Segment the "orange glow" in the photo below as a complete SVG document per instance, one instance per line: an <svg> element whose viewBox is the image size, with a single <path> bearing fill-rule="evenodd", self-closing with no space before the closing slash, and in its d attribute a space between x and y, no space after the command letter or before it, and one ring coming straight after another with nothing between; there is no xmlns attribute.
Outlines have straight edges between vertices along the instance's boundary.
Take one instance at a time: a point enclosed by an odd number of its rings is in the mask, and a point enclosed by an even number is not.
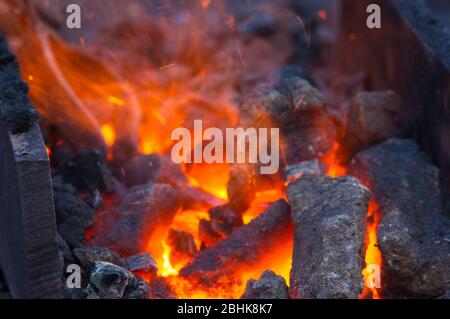
<svg viewBox="0 0 450 319"><path fill-rule="evenodd" d="M327 175L333 178L339 177L340 176L344 176L346 173L346 168L340 164L339 164L337 160L337 156L339 149L339 144L336 142L334 142L332 149L323 159L323 161L327 166Z"/></svg>
<svg viewBox="0 0 450 319"><path fill-rule="evenodd" d="M227 189L227 185L229 173L229 168L228 164L224 163L217 163L213 164L193 164L185 168L185 172L189 180L192 185L201 189L221 199L226 200L228 199Z"/></svg>
<svg viewBox="0 0 450 319"><path fill-rule="evenodd" d="M115 131L112 125L110 124L105 124L101 126L101 132L108 146L113 146L115 142L116 136Z"/></svg>
<svg viewBox="0 0 450 319"><path fill-rule="evenodd" d="M317 13L318 17L322 20L327 20L328 16L327 11L323 9L319 10Z"/></svg>
<svg viewBox="0 0 450 319"><path fill-rule="evenodd" d="M280 189L268 189L270 190L261 191L256 193L255 198L251 204L249 209L243 214L243 223L248 224L252 220L258 216L268 208L270 204L280 199L285 197L284 190Z"/></svg>
<svg viewBox="0 0 450 319"><path fill-rule="evenodd" d="M361 298L365 298L380 299L381 297L379 289L375 288L369 288L367 284L370 275L373 275L367 271L367 265L377 265L381 270L382 264L382 255L377 243L377 229L380 219L380 213L379 208L375 201L371 200L368 211L366 235L366 246L365 261L366 267L363 269L362 273L364 277L364 289Z"/></svg>
<svg viewBox="0 0 450 319"><path fill-rule="evenodd" d="M271 269L289 281L289 276L292 260L293 238L291 236L282 240L280 245L269 249L258 264L248 268L242 267L242 269L234 270L232 277L226 276L219 279L213 286L205 287L198 283L192 282L184 278L178 276L179 270L191 260L187 259L175 263L172 257L172 249L165 240L159 243L149 239L147 249L155 258L158 268L158 275L166 278L172 289L178 298L191 298L196 299L205 298L209 299L224 298L238 298L243 294L246 284L249 279L258 279L265 270ZM171 224L170 229L182 230L193 235L197 249L199 249L201 242L198 236L198 227L201 219L209 220L209 215L206 211L185 210L178 213ZM270 203L284 196L283 191L274 189L265 191L258 193L250 208L244 215L244 221L247 223L267 209Z"/></svg>
<svg viewBox="0 0 450 319"><path fill-rule="evenodd" d="M108 96L108 101L117 106L124 106L125 102L121 99L117 97L113 96Z"/></svg>

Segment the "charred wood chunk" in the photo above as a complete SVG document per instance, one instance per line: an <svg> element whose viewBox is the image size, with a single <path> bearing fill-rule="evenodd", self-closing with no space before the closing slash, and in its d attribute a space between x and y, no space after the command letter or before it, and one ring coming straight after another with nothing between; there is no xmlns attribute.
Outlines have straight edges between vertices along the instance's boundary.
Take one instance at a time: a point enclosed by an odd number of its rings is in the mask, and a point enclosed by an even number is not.
<svg viewBox="0 0 450 319"><path fill-rule="evenodd" d="M193 257L197 252L197 247L196 247L193 235L189 233L184 231L180 231L171 229L168 236L168 244L172 249L171 256L175 260L185 257Z"/></svg>
<svg viewBox="0 0 450 319"><path fill-rule="evenodd" d="M358 298L363 288L363 278L361 272L363 265L363 251L365 235L365 226L370 192L354 177L340 177L336 179L320 175L305 175L289 185L287 194L292 211L292 217L295 229L294 252L290 283L290 295L294 298Z"/></svg>
<svg viewBox="0 0 450 319"><path fill-rule="evenodd" d="M9 52L7 43L5 38L0 35L0 119L13 134L23 133L29 130L34 122L38 119L37 113L34 109L27 95L29 90L28 85L21 80L18 65L13 55Z"/></svg>
<svg viewBox="0 0 450 319"><path fill-rule="evenodd" d="M100 152L93 150L83 150L74 157L62 167L59 171L63 177L65 182L74 185L79 190L92 190L99 189L100 191L111 192L114 190L114 186L111 172L106 164L104 157Z"/></svg>
<svg viewBox="0 0 450 319"><path fill-rule="evenodd" d="M292 236L290 218L290 212L288 204L283 200L279 200L272 205L267 211L263 213L248 224L236 230L228 237L223 239L213 246L207 248L199 252L193 260L180 271L181 276L197 279L202 283L207 284L215 281L220 277L233 274L235 272L255 265L262 260L264 256L268 254L279 245L286 242Z"/></svg>
<svg viewBox="0 0 450 319"><path fill-rule="evenodd" d="M346 124L342 136L338 138L342 149L340 153L342 162L348 163L356 153L369 147L394 137L404 137L408 132L409 125L406 121L405 110L400 97L392 91L375 91L373 92L360 92L354 98L348 113Z"/></svg>
<svg viewBox="0 0 450 319"><path fill-rule="evenodd" d="M137 186L131 189L129 194L123 199L116 209L118 211L112 211L106 220L104 229L100 230L91 241L91 245L107 247L116 251L122 255L130 255L137 254L145 246L146 242L158 234L162 236L170 224L177 211L181 208L182 200L181 194L177 190L171 186L166 184L157 184L151 183L145 185Z"/></svg>
<svg viewBox="0 0 450 319"><path fill-rule="evenodd" d="M382 279L382 287L386 296L390 295L412 297L437 297L445 293L450 287L450 219L443 214L442 201L439 184L439 174L438 169L429 163L412 140L392 139L382 144L359 153L352 162L349 168L349 172L367 183L373 192L373 197L377 204L381 219L378 226L378 244L381 250L383 258Z"/></svg>
<svg viewBox="0 0 450 319"><path fill-rule="evenodd" d="M289 299L289 295L288 288L286 282L283 277L277 275L272 271L265 271L262 275L259 280L254 280L252 279L247 282L246 290L240 299Z"/></svg>
<svg viewBox="0 0 450 319"><path fill-rule="evenodd" d="M242 226L243 224L242 214L235 211L230 208L229 205L220 206L210 209L209 213L211 224L212 229L217 233L223 236L227 236L231 234L235 230Z"/></svg>
<svg viewBox="0 0 450 319"><path fill-rule="evenodd" d="M91 299L147 299L150 294L150 289L147 284L125 269L113 264L105 262L96 263L90 276L87 288L88 298Z"/></svg>

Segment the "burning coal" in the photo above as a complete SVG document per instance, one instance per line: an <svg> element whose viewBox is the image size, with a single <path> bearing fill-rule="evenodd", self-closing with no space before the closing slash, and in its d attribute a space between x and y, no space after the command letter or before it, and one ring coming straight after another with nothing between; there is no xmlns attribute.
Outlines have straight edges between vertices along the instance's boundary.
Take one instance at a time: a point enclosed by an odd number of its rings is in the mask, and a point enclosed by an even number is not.
<svg viewBox="0 0 450 319"><path fill-rule="evenodd" d="M437 176L412 145L391 138L408 136L408 124L401 121L404 110L400 96L391 91L351 93L364 81L351 78L345 92L335 93L328 89L337 79L329 80L335 68L321 60L326 44L323 33L330 32L331 17L336 14L332 7L301 6L287 1L244 3L217 1L79 1L86 18L81 29L65 29L64 2L8 0L0 6L0 23L19 62L22 78L29 84L31 99L41 118L40 124L50 156L59 246L65 265L80 264L83 271L83 288L66 291L67 298L289 298L381 298L393 293L435 297L446 289L438 283L426 286L402 284L398 269L382 260L396 261L396 239L389 226L415 225L423 218L437 239L443 236L427 213L439 215ZM428 234L420 245L412 237L405 250L421 249L419 260L413 260L414 253L401 255L411 281L420 282L420 274L435 277L426 265L448 265L445 253L429 259L423 251L433 242ZM423 184L434 191L433 206L408 205L418 193L409 177L425 166ZM412 208L418 220L396 219L396 212ZM382 162L388 167L397 181L378 171ZM371 148L378 146L386 157L378 158ZM398 200L384 190L382 186L400 194ZM411 164L406 168L397 165L401 161ZM105 279L118 278L113 284ZM398 186L406 180L408 186Z"/></svg>

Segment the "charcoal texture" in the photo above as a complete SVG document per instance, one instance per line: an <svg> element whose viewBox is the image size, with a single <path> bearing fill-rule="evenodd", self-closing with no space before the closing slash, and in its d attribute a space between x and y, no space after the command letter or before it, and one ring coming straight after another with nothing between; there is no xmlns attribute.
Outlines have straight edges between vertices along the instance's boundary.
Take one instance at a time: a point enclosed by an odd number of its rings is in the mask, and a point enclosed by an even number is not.
<svg viewBox="0 0 450 319"><path fill-rule="evenodd" d="M89 283L87 289L88 299L148 299L150 292L149 286L144 282L125 269L110 263L104 262L97 262L95 265L89 279Z"/></svg>
<svg viewBox="0 0 450 319"><path fill-rule="evenodd" d="M356 153L366 148L382 142L390 138L397 137L402 137L408 134L410 124L405 121L405 109L399 96L392 91L376 91L372 92L361 92L356 95L353 100L347 117L343 135L338 139L342 147L340 151L341 157L341 161L348 163Z"/></svg>
<svg viewBox="0 0 450 319"><path fill-rule="evenodd" d="M293 182L295 180L306 174L326 174L326 167L321 161L317 160L304 161L300 163L292 165L287 166L283 171L283 180L287 183Z"/></svg>
<svg viewBox="0 0 450 319"><path fill-rule="evenodd" d="M213 246L207 248L199 252L193 260L180 271L180 275L187 277L197 278L206 283L213 282L219 278L225 276L245 267L251 267L255 265L276 246L287 241L292 235L292 230L290 220L290 212L288 204L283 200L279 200L273 204L267 211L263 213L248 224L233 232L230 236L223 239Z"/></svg>
<svg viewBox="0 0 450 319"><path fill-rule="evenodd" d="M59 172L63 177L65 182L71 184L80 190L97 190L108 192L112 192L114 189L111 172L108 167L102 154L95 150L84 150L76 155L61 168Z"/></svg>
<svg viewBox="0 0 450 319"><path fill-rule="evenodd" d="M194 239L193 235L187 232L183 231L176 230L170 229L168 237L168 244L172 249L171 256L175 256L175 260L177 255L192 257L197 253L197 248Z"/></svg>
<svg viewBox="0 0 450 319"><path fill-rule="evenodd" d="M179 165L174 164L171 158L168 156L156 154L150 155L138 155L126 163L120 171L120 174L125 184L129 187L146 184L151 182L158 183L165 183L178 188L183 196L183 206L187 209L208 209L215 206L221 205L223 201L206 192L191 186Z"/></svg>
<svg viewBox="0 0 450 319"><path fill-rule="evenodd" d="M60 178L56 177L53 180L53 192L57 226L58 232L67 244L72 247L80 247L84 237L84 233L87 228L93 225L95 218L95 211L75 194L75 188L69 184L65 184Z"/></svg>
<svg viewBox="0 0 450 319"><path fill-rule="evenodd" d="M178 165L174 164L170 157L161 155L154 154L152 155L138 155L133 158L124 165L122 171L125 184L129 187L145 184L151 182L167 183L172 185L176 185L187 182L186 178Z"/></svg>
<svg viewBox="0 0 450 319"><path fill-rule="evenodd" d="M326 100L322 93L307 81L297 76L287 76L274 85L265 85L257 88L245 101L240 109L240 116L239 127L248 128L280 128L280 151L281 169L285 166L316 159L321 157L331 150L337 134L337 128L328 111ZM259 175L259 164L239 164L231 166L228 188L228 193L230 200L243 210L247 208L256 191L262 189L268 185L274 185L277 181L277 175Z"/></svg>
<svg viewBox="0 0 450 319"><path fill-rule="evenodd" d="M231 234L235 230L242 226L243 224L242 214L238 213L232 209L229 205L225 205L212 208L209 212L211 223L211 227L213 231L223 236L227 236Z"/></svg>
<svg viewBox="0 0 450 319"><path fill-rule="evenodd" d="M37 112L34 109L27 95L28 93L28 85L23 82L20 77L19 68L16 59L9 51L6 40L0 33L0 118L5 124L8 129L14 134L22 133L28 131L32 125L38 118Z"/></svg>
<svg viewBox="0 0 450 319"><path fill-rule="evenodd" d="M444 294L450 287L450 219L443 214L442 200L439 185L439 173L437 168L429 163L416 144L412 140L392 139L380 145L373 147L358 154L352 162L348 172L366 182L372 191L381 220L378 226L378 244L383 255L382 286L385 296L422 297L437 297Z"/></svg>
<svg viewBox="0 0 450 319"><path fill-rule="evenodd" d="M141 253L135 255L124 258L121 263L123 264L124 268L125 268L130 271L135 272L135 271L147 273L156 273L158 269L157 268L156 263L152 256L150 254L146 253Z"/></svg>
<svg viewBox="0 0 450 319"><path fill-rule="evenodd" d="M176 189L169 185L149 183L145 185L137 186L131 189L128 195L123 198L118 207L114 208L103 222L105 223L104 229L97 234L90 242L92 245L110 248L122 255L127 256L137 254L146 243L146 241L151 239L153 235L157 235L155 232L162 236L167 229L176 213L181 208L182 200L182 196Z"/></svg>
<svg viewBox="0 0 450 319"><path fill-rule="evenodd" d="M363 278L361 272L364 265L363 260L366 219L370 193L355 177L340 177L336 179L321 175L305 175L289 185L287 193L292 212L292 218L295 229L294 252L290 283L290 297L295 298L318 299L329 298L359 298L363 288Z"/></svg>
<svg viewBox="0 0 450 319"><path fill-rule="evenodd" d="M247 282L246 289L241 299L289 299L289 295L288 288L286 282L283 277L277 275L272 271L265 271L262 275L258 280L250 280Z"/></svg>
<svg viewBox="0 0 450 319"><path fill-rule="evenodd" d="M73 253L79 262L82 267L86 270L90 270L97 262L108 262L114 264L120 264L120 256L115 252L109 249L101 247L91 247L87 248L77 248L73 250Z"/></svg>

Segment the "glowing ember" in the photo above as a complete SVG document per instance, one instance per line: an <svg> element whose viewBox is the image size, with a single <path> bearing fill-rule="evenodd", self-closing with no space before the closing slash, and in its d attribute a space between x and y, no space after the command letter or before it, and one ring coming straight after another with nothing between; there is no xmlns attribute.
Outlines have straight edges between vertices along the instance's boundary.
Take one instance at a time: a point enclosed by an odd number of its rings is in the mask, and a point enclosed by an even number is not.
<svg viewBox="0 0 450 319"><path fill-rule="evenodd" d="M101 132L108 146L113 146L115 142L116 136L115 131L112 125L110 124L105 124L101 126Z"/></svg>
<svg viewBox="0 0 450 319"><path fill-rule="evenodd" d="M332 150L324 157L323 161L327 166L327 175L333 178L335 178L339 176L344 176L346 173L346 168L337 162L337 155L339 151L339 144L336 142L334 142Z"/></svg>
<svg viewBox="0 0 450 319"><path fill-rule="evenodd" d="M370 279L370 275L374 275L373 271L369 271L368 266L371 265L377 265L381 270L382 262L382 257L381 252L377 244L377 227L379 223L380 217L379 210L376 203L372 200L369 205L367 221L366 240L366 245L365 262L366 266L362 271L364 278L365 285L361 298L367 298L380 299L381 297L379 289L375 288L369 288L369 285L374 286Z"/></svg>

